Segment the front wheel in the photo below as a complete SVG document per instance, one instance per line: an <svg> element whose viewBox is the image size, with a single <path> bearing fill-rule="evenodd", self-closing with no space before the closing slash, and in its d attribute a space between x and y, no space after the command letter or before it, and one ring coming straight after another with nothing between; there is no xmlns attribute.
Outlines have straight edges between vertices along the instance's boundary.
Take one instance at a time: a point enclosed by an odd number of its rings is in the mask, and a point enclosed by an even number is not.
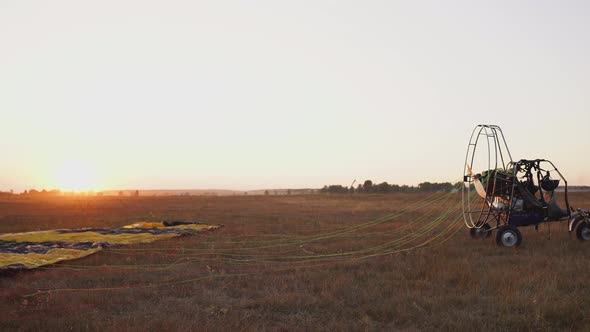
<svg viewBox="0 0 590 332"><path fill-rule="evenodd" d="M470 234L472 238L477 239L489 238L491 235L491 227L489 224L485 224L480 228L471 228L470 230Z"/></svg>
<svg viewBox="0 0 590 332"><path fill-rule="evenodd" d="M520 245L522 241L522 236L520 232L516 227L509 225L504 225L506 226L501 226L498 230L496 238L496 244L507 247L515 247Z"/></svg>
<svg viewBox="0 0 590 332"><path fill-rule="evenodd" d="M590 224L586 222L581 222L576 229L576 235L578 239L582 241L586 241L590 240Z"/></svg>

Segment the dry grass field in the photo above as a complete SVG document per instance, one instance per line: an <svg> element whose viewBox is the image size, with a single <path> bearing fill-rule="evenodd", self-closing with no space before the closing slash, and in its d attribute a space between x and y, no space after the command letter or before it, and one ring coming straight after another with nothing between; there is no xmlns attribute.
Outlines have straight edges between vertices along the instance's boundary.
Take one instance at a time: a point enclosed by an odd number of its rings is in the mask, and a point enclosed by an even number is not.
<svg viewBox="0 0 590 332"><path fill-rule="evenodd" d="M0 330L116 330L120 331L171 330L405 330L590 330L590 286L590 245L569 237L565 223L523 229L523 246L513 249L496 247L494 237L477 241L470 238L456 209L460 195L448 195L435 202L423 194L372 195L240 196L220 197L67 197L0 200L0 233L79 227L117 227L143 220L194 220L226 227L207 235L189 236L148 244L108 249L80 260L64 262L35 270L5 273L0 276ZM570 200L574 206L590 207L590 193L573 193ZM429 199L432 205L411 205Z"/></svg>

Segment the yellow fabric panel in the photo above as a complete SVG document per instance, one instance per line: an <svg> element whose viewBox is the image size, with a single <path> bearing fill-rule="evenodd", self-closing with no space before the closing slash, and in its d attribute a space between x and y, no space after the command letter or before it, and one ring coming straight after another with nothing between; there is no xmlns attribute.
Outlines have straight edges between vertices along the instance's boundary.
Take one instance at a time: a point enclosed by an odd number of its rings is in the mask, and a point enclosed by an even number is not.
<svg viewBox="0 0 590 332"><path fill-rule="evenodd" d="M73 243L78 242L108 242L114 244L116 244L150 243L160 239L166 239L180 235L178 234L162 234L154 235L149 233L127 234L102 234L90 231L75 233L61 233L54 231L40 231L38 232L16 233L11 233L0 235L0 240L24 242L46 242L44 241L67 242Z"/></svg>
<svg viewBox="0 0 590 332"><path fill-rule="evenodd" d="M212 230L220 228L218 227L220 226L214 226L202 224L187 224L189 225L185 225L169 226L165 228L169 228L188 229L199 230Z"/></svg>
<svg viewBox="0 0 590 332"><path fill-rule="evenodd" d="M124 226L123 228L157 228L164 227L164 224L160 222L139 222L133 224Z"/></svg>
<svg viewBox="0 0 590 332"><path fill-rule="evenodd" d="M150 243L157 240L171 238L180 235L175 233L163 234L152 234L148 233L128 234L102 234L91 231L75 232L62 233L51 230L49 231L41 231L21 233L14 233L0 234L0 240L10 241L29 242L62 241L60 242L107 242L116 244ZM173 228L197 230L208 230L217 229L219 226L214 226L199 224L192 224L190 225L182 225L166 227L167 228Z"/></svg>
<svg viewBox="0 0 590 332"><path fill-rule="evenodd" d="M123 228L166 228L189 229L199 230L206 229L216 229L220 226L214 226L203 224L184 224L173 226L166 226L160 222L140 222L129 225L123 226Z"/></svg>
<svg viewBox="0 0 590 332"><path fill-rule="evenodd" d="M67 249L59 248L49 250L46 254L30 253L25 254L13 253L0 253L0 267L7 266L14 264L21 264L28 268L35 268L41 266L55 263L64 260L68 260L75 259L87 256L103 249L99 247L86 250Z"/></svg>
<svg viewBox="0 0 590 332"><path fill-rule="evenodd" d="M0 240L18 242L30 242L34 243L47 242L62 242L69 243L92 242L106 242L110 244L126 244L149 243L159 240L168 239L182 235L182 232L174 233L152 234L148 232L130 233L104 234L91 230L84 230L69 232L62 232L54 230L32 232L0 234ZM26 268L33 268L54 263L59 261L80 258L89 255L102 249L102 247L90 248L92 249L83 250L63 248L57 248L48 250L46 254L34 253L0 253L0 270L14 264L21 264ZM143 222L123 227L126 228L151 228L182 229L196 231L203 231L216 229L220 227L201 224L185 224L166 227L163 223L157 222ZM185 234L193 234L190 232L185 232Z"/></svg>

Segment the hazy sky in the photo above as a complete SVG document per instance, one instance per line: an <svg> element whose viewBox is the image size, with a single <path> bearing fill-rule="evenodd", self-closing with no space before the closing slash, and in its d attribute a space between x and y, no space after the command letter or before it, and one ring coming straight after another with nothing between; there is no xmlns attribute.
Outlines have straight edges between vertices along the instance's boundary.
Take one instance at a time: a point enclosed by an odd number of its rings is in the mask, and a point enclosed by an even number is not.
<svg viewBox="0 0 590 332"><path fill-rule="evenodd" d="M354 179L412 185L424 181L456 181L462 176L464 155L471 131L478 122L501 125L515 159L543 157L554 161L572 184L590 185L590 2L586 1L150 1L46 1L0 0L0 190L38 188L94 189L217 188L237 189L319 187L325 184L349 185Z"/></svg>

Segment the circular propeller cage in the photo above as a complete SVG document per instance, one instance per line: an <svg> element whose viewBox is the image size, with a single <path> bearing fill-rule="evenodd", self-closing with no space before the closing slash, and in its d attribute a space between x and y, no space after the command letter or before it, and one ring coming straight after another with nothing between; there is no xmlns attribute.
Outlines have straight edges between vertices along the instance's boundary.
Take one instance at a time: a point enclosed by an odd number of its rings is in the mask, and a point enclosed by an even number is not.
<svg viewBox="0 0 590 332"><path fill-rule="evenodd" d="M477 125L471 135L465 159L462 193L462 209L465 223L468 228L482 228L492 219L500 220L501 216L497 212L503 203L493 194L501 185L498 180L498 174L507 172L512 162L512 158L502 131L500 127L495 125Z"/></svg>

